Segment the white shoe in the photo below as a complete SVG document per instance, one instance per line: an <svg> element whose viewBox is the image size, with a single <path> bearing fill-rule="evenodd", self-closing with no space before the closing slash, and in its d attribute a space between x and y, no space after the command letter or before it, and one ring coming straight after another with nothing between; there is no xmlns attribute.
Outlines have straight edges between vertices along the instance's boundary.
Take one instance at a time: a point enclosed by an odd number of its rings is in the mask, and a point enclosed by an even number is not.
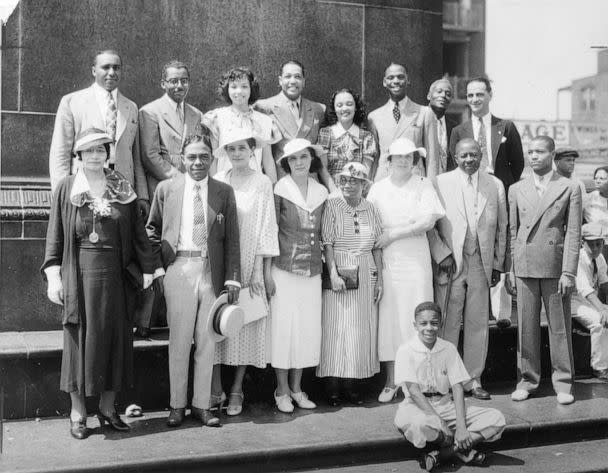
<svg viewBox="0 0 608 473"><path fill-rule="evenodd" d="M308 409L313 409L317 407L315 403L308 399L307 393L303 392L296 393L292 392L290 397L295 401L299 408Z"/></svg>
<svg viewBox="0 0 608 473"><path fill-rule="evenodd" d="M561 392L557 392L557 402L562 405L565 405L572 404L575 400L573 395L568 393Z"/></svg>
<svg viewBox="0 0 608 473"><path fill-rule="evenodd" d="M381 393L380 393L378 397L378 401L382 403L387 403L392 401L395 397L397 393L398 387L399 386L389 387L385 386Z"/></svg>
<svg viewBox="0 0 608 473"><path fill-rule="evenodd" d="M274 395L275 402L279 411L286 413L291 413L294 411L294 407L291 401L290 395L287 394L279 396L276 395L276 389Z"/></svg>
<svg viewBox="0 0 608 473"><path fill-rule="evenodd" d="M522 389L516 389L511 395L511 399L514 401L523 401L527 399L528 399L530 393L526 390Z"/></svg>

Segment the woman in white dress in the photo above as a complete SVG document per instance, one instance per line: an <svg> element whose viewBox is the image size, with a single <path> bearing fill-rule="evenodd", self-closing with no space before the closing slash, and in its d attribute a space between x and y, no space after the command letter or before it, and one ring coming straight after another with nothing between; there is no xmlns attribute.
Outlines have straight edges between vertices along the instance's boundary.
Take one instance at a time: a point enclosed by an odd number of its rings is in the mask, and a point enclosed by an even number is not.
<svg viewBox="0 0 608 473"><path fill-rule="evenodd" d="M218 148L220 143L225 142L224 135L237 128L243 128L265 142L264 145L255 149L249 163L250 167L267 175L273 184L277 181L276 168L271 149L271 145L283 138L271 117L252 109L252 105L259 97L259 85L252 71L245 67L236 67L222 75L219 84L219 93L230 105L212 110L204 114L202 122L210 129L212 136L212 144L214 151ZM210 175L214 177L216 173L229 170L231 166L230 160L225 155L217 158L213 163L210 169Z"/></svg>
<svg viewBox="0 0 608 473"><path fill-rule="evenodd" d="M426 233L445 212L430 180L412 173L420 158L426 155L424 148L417 148L413 142L401 137L390 145L388 158L391 175L372 185L367 199L379 210L383 226L383 233L375 246L383 248L384 272L384 294L379 305L379 331L378 346L380 362L384 362L386 373L386 384L378 399L381 402L390 402L398 392L394 382L394 361L398 347L415 335L414 324L414 309L419 303L433 299L432 271L430 251Z"/></svg>
<svg viewBox="0 0 608 473"><path fill-rule="evenodd" d="M255 138L250 131L243 129L236 129L223 136L225 140L215 153L218 158L227 156L232 166L231 169L218 173L214 178L229 185L233 188L236 200L239 226L242 288L248 290L251 297L249 304L245 304L244 296L239 297L239 303L245 311L249 310L262 311L251 315L246 313L246 317L259 318L246 324L240 331L238 336L228 338L216 344L215 353L211 404L222 404L226 398L222 388L221 373L221 364L236 366L235 376L229 393L227 415L237 415L241 413L244 399L243 380L248 364L263 369L267 364L267 318L269 309L264 282L264 265L269 269L273 256L279 255L278 238L278 230L275 213L272 185L268 177L250 167L249 162L254 151L264 144Z"/></svg>

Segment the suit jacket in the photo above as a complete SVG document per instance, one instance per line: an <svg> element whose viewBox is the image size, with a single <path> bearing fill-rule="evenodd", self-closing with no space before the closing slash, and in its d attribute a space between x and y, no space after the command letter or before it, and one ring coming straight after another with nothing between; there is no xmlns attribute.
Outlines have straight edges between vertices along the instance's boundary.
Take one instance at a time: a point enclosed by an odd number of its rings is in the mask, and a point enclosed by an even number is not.
<svg viewBox="0 0 608 473"><path fill-rule="evenodd" d="M520 136L514 124L510 121L491 116L491 137L492 159L494 170L494 175L502 181L507 191L511 184L519 181L524 168L524 161L522 145ZM450 152L451 156L455 156L455 151L456 145L462 138L475 138L471 121L468 121L454 128L450 137Z"/></svg>
<svg viewBox="0 0 608 473"><path fill-rule="evenodd" d="M240 261L239 230L235 197L232 188L226 184L209 177L208 182L208 198L207 221L208 246L207 251L215 295L219 296L227 281L233 281L240 282ZM179 173L175 177L160 182L154 195L146 228L154 253L159 256L165 269L175 261L181 223L181 219L185 181L185 174Z"/></svg>
<svg viewBox="0 0 608 473"><path fill-rule="evenodd" d="M420 174L432 178L441 172L436 118L431 108L417 104L406 97L405 111L401 116L399 122L395 123L393 115L394 102L390 100L384 105L371 112L368 117L369 128L374 133L380 149L380 157L374 179L376 182L389 175L387 158L389 145L397 138L404 137L413 141L417 147L425 147L427 154L426 160L420 160Z"/></svg>
<svg viewBox="0 0 608 473"><path fill-rule="evenodd" d="M478 210L476 224L476 229L483 266L489 285L491 282L492 270L504 271L508 219L505 192L502 183L496 178L486 173L479 172L478 177L477 198ZM462 270L463 254L464 243L468 225L463 194L462 170L457 169L440 175L436 178L436 186L446 212L445 216L437 222L437 227L442 240L452 253L457 267L454 277L458 276Z"/></svg>
<svg viewBox="0 0 608 473"><path fill-rule="evenodd" d="M73 154L73 148L76 136L86 129L93 127L105 130L105 123L98 106L93 86L71 93L62 97L57 112L49 156L49 168L52 190L54 190L61 179L70 174ZM123 175L132 184L139 199L148 199L148 190L144 172L140 159L138 137L138 114L136 104L118 92L117 97L117 119L115 153L115 169Z"/></svg>
<svg viewBox="0 0 608 473"><path fill-rule="evenodd" d="M158 182L172 177L182 170L181 159L181 148L186 137L200 130L202 114L199 110L189 104L184 103L184 124L182 125L177 118L172 101L166 95L143 106L139 112L139 133L141 162L146 172L147 183L149 195L153 196Z"/></svg>
<svg viewBox="0 0 608 473"><path fill-rule="evenodd" d="M508 265L518 278L558 278L564 273L576 276L581 238L582 213L581 204L581 191L579 186L570 180L554 172L541 199L538 195L533 178L533 175L512 185L509 190L508 197L510 209L510 259Z"/></svg>
<svg viewBox="0 0 608 473"><path fill-rule="evenodd" d="M455 169L458 167L450 148L450 137L453 129L457 127L461 123L450 115L445 115L446 127L446 132L448 141L447 158L447 167L446 171L450 171Z"/></svg>
<svg viewBox="0 0 608 473"><path fill-rule="evenodd" d="M270 98L258 100L254 105L254 109L272 117L283 137L280 141L272 145L273 156L275 160L282 156L284 146L286 142L295 138L305 138L314 144L316 144L320 126L324 118L324 113L325 109L324 105L307 99L302 96L301 103L301 116L302 122L299 127L287 105L287 99L283 92L278 92L280 93Z"/></svg>

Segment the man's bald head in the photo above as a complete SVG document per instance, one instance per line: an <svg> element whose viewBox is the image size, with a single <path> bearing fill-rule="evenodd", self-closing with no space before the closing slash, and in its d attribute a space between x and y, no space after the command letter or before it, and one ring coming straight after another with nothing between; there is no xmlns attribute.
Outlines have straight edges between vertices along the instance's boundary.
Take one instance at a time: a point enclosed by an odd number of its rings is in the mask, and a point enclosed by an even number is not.
<svg viewBox="0 0 608 473"><path fill-rule="evenodd" d="M471 138L464 138L457 143L455 151L455 157L458 167L466 174L471 175L475 173L479 168L481 162L482 156L481 148L477 142Z"/></svg>

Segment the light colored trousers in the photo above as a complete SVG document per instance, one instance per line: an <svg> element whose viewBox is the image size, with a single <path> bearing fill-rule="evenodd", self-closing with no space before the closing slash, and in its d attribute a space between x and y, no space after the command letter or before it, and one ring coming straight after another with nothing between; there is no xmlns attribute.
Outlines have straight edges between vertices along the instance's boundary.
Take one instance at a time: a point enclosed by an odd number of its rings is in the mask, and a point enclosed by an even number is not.
<svg viewBox="0 0 608 473"><path fill-rule="evenodd" d="M518 380L517 389L523 389L530 392L535 391L539 386L541 375L541 328L540 324L541 298L546 309L549 335L550 354L552 367L552 381L555 392L571 393L574 375L573 350L572 352L570 297L562 297L563 315L552 313L549 301L550 295L557 293L559 278L522 278L516 277L517 292L518 338L517 360L518 364Z"/></svg>
<svg viewBox="0 0 608 473"><path fill-rule="evenodd" d="M484 369L487 355L489 332L488 320L489 308L489 287L480 254L477 250L473 255L463 254L462 270L453 281L443 325L443 329L441 337L458 347L461 328L463 324L463 362L473 382L469 385L465 386L466 390L481 386L480 379ZM435 299L442 306L447 290L447 285L436 285Z"/></svg>
<svg viewBox="0 0 608 473"><path fill-rule="evenodd" d="M608 369L608 329L604 327L600 324L600 314L593 307L580 306L575 317L590 333L591 345L591 366L594 370L599 371Z"/></svg>
<svg viewBox="0 0 608 473"><path fill-rule="evenodd" d="M167 268L164 280L164 289L167 307L167 316L169 328L169 356L170 402L171 408L184 408L187 404L187 391L190 355L193 341L195 345L193 369L193 390L192 407L208 409L211 387L211 381L215 343L207 332L207 321L210 309L215 299L207 258L196 257L192 258L177 257L174 263Z"/></svg>

